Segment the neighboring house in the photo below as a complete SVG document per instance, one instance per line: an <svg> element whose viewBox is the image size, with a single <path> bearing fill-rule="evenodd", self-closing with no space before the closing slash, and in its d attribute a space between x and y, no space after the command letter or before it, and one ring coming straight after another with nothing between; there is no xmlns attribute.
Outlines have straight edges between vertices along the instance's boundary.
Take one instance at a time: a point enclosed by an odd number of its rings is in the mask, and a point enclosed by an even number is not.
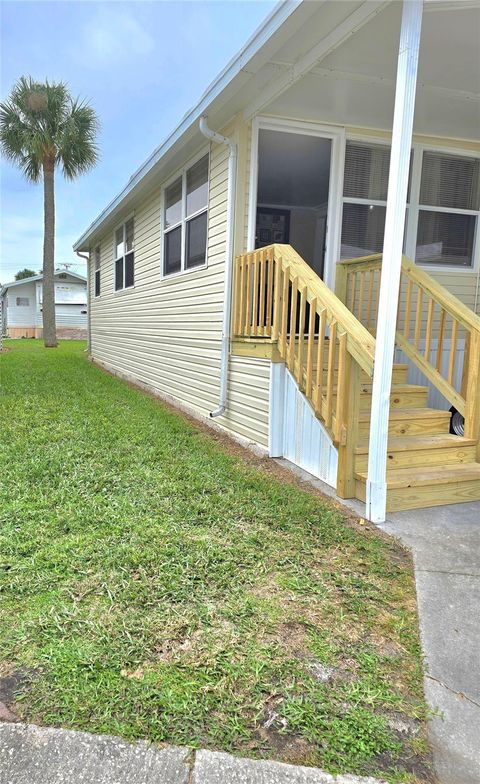
<svg viewBox="0 0 480 784"><path fill-rule="evenodd" d="M41 274L5 284L0 290L0 297L2 301L2 333L11 338L41 338L43 333L42 305L43 301L43 278ZM61 339L85 339L87 335L87 281L85 277L73 272L58 270L55 273L55 308L57 337Z"/></svg>
<svg viewBox="0 0 480 784"><path fill-rule="evenodd" d="M102 366L216 422L231 433L266 448L271 456L285 456L334 487L342 497L366 498L368 445L379 276L383 241L401 9L401 2L328 1L324 2L281 2L198 102L79 239L74 250L89 252L90 354ZM480 498L479 431L480 279L479 2L429 2L424 11L404 242L405 261L403 269L388 444L388 508L406 508ZM465 419L464 434L449 434L451 406ZM230 312L229 292L233 295L233 322ZM342 260L368 256L346 265Z"/></svg>

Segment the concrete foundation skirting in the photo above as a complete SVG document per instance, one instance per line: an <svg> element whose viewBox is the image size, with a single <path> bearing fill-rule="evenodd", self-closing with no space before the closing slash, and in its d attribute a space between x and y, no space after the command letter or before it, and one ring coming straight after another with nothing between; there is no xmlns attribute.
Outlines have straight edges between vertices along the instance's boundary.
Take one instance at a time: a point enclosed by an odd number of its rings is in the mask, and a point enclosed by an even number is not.
<svg viewBox="0 0 480 784"><path fill-rule="evenodd" d="M9 339L33 338L42 339L43 337L43 327L9 327L7 331ZM62 340L87 340L87 330L83 328L69 327L57 327L56 331L57 339Z"/></svg>
<svg viewBox="0 0 480 784"><path fill-rule="evenodd" d="M7 334L8 338L13 339L29 338L33 338L37 337L36 332L37 331L35 327L9 327L7 330Z"/></svg>

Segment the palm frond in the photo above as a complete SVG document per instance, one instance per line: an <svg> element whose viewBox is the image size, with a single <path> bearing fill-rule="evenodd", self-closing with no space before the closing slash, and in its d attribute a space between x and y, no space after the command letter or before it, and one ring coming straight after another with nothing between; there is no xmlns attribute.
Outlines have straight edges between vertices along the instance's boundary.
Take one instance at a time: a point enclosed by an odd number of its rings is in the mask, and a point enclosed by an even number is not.
<svg viewBox="0 0 480 784"><path fill-rule="evenodd" d="M98 126L98 120L92 108L85 103L71 97L66 82L38 82L30 76L22 76L13 86L9 99L0 105L0 148L3 155L18 166L27 178L35 181L40 178L44 164L49 162L61 165L65 178L72 179L93 167L98 159L98 149L95 142Z"/></svg>

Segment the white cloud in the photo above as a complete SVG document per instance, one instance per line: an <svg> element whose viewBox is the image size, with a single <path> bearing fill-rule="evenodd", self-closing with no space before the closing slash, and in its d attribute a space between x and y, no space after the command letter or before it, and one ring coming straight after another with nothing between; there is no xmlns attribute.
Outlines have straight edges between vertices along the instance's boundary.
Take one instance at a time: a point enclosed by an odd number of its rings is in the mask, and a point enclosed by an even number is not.
<svg viewBox="0 0 480 784"><path fill-rule="evenodd" d="M115 10L101 9L94 14L85 26L82 32L82 43L79 53L83 62L95 67L101 65L116 65L120 62L149 55L153 51L155 44L154 37L143 27L133 14L125 10L120 10L115 3Z"/></svg>

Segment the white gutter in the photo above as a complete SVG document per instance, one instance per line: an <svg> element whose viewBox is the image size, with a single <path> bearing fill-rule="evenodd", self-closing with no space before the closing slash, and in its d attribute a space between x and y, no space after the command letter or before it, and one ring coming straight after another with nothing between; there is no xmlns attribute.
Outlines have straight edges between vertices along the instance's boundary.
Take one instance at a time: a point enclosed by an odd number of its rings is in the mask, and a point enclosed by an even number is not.
<svg viewBox="0 0 480 784"><path fill-rule="evenodd" d="M90 255L82 254L79 250L75 251L77 256L85 260L87 264L87 277L86 275L87 283L87 354L90 355L91 353L91 326L90 303L91 305L90 286L91 273L90 266Z"/></svg>
<svg viewBox="0 0 480 784"><path fill-rule="evenodd" d="M230 341L231 311L234 252L235 193L236 187L237 145L229 138L215 132L208 127L206 117L202 116L199 121L199 129L206 138L213 142L226 145L229 149L228 168L228 178L226 228L226 248L224 290L224 301L221 346L220 384L219 406L209 413L212 418L217 417L224 413L227 404L228 382L228 372Z"/></svg>

